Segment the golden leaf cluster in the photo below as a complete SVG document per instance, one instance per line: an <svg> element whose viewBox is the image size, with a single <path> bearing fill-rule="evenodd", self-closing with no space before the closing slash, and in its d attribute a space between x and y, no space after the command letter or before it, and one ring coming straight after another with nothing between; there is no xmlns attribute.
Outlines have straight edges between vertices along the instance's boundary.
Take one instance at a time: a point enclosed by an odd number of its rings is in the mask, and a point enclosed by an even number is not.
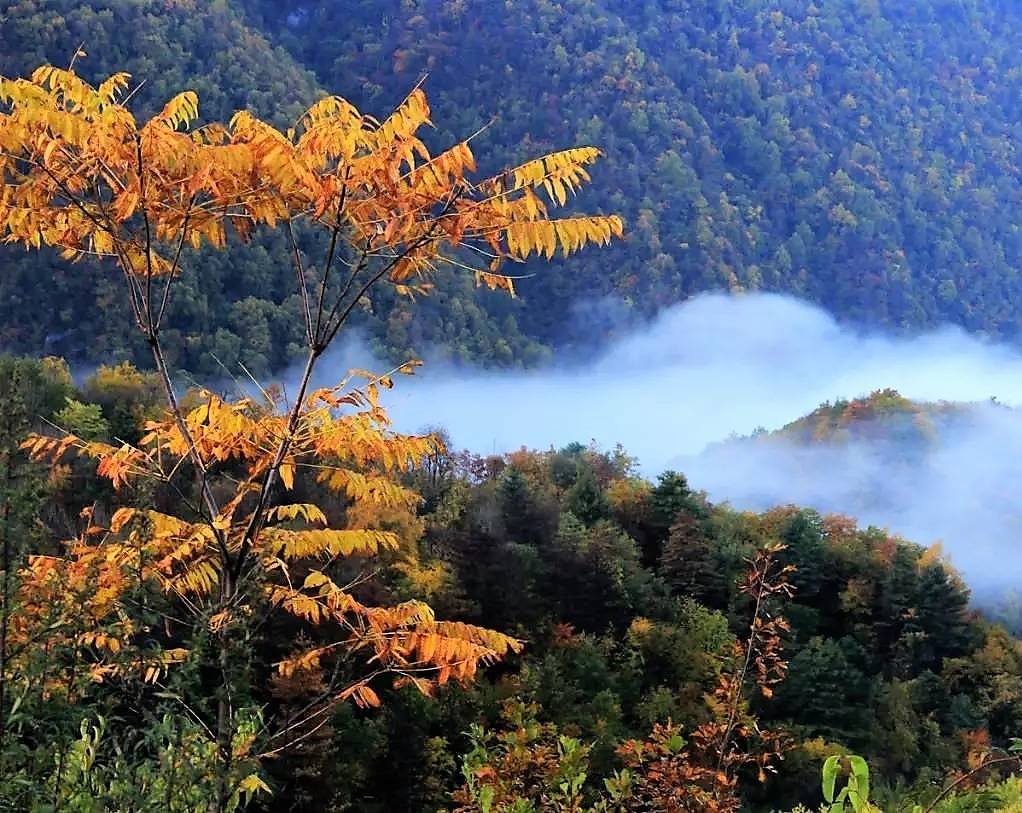
<svg viewBox="0 0 1022 813"><path fill-rule="evenodd" d="M149 121L139 122L128 108L130 77L121 72L93 87L70 70L44 66L25 79L0 79L0 240L33 248L55 246L67 259L110 258L123 275L131 314L151 351L167 400L167 417L147 422L138 444L112 444L73 437L32 436L24 445L33 457L57 463L72 451L96 462L98 474L120 492L146 482L179 496L177 513L124 507L102 523L86 517L86 527L60 556L34 558L25 572L19 602L64 635L75 664L87 663L90 680L127 676L129 665L142 682L155 682L188 653L176 648L138 653L129 596L153 588L171 606L174 622L213 633L225 654L228 630L270 606L318 627L327 644L302 648L277 666L281 677L322 668L326 659L360 657L368 673L344 685L329 685L330 701L379 702L369 681L385 671L425 691L449 680L470 680L479 668L521 648L520 642L494 631L437 620L424 602L374 607L341 574L340 562L395 550L403 538L385 519L413 514L419 497L400 483L400 475L437 452L438 439L394 433L378 398L393 380L357 371L364 384L309 391L314 365L373 285L387 280L402 295L427 290L428 278L441 263L470 270L480 285L513 291L513 276L502 272L504 263L571 253L624 236L621 218L613 215L551 217L586 181L601 151L591 146L555 152L477 181L471 137L433 156L418 134L431 123L427 95L417 86L389 116L379 121L336 95L322 99L283 131L242 110L226 124L198 124L199 98L190 90L176 95ZM280 227L290 239L307 343L307 363L294 402L225 399L210 391L194 394L187 409L178 401L160 337L175 281L191 248L224 248L233 237L247 240L256 229ZM332 528L325 509L302 499L315 488L329 490L348 522ZM327 232L323 262L308 260L297 225ZM234 714L225 688L216 722L220 753L231 740ZM322 708L284 727L284 735L314 721ZM25 620L24 641L44 629ZM394 372L411 373L413 362Z"/></svg>
<svg viewBox="0 0 1022 813"><path fill-rule="evenodd" d="M26 581L26 589L36 590L54 568L74 583L92 582L86 610L99 626L120 613L119 600L139 583L152 583L191 606L215 606L224 574L223 553L237 558L252 520L260 483L287 428L280 410L245 399L230 403L207 391L196 395L200 403L185 415L190 442L174 418L149 422L138 446L86 442L74 437L31 436L23 445L35 459L55 461L73 451L98 461L97 471L119 489L141 478L169 483L197 449L208 472L226 468L237 472L234 496L211 521L198 517L190 520L153 510L120 508L105 526L92 526L65 559L39 557L34 563L39 574ZM428 605L412 601L389 608L367 606L325 571L334 560L356 556L370 557L399 545L395 532L373 528L330 528L324 511L314 504L284 502L270 507L251 544L252 569L261 573L262 594L269 603L306 622L336 628L337 640L328 646L303 650L277 665L282 675L317 667L331 654L365 652L367 661L385 666L426 692L433 683L470 680L479 668L521 648L518 640L471 625L437 621ZM439 441L431 436L410 436L393 433L372 389L377 380L364 387L322 389L309 394L298 413L285 463L293 473L282 479L285 491L294 488L294 477L301 472L339 493L352 512L363 506L369 516L389 508L408 509L420 498L392 478L436 451ZM79 639L81 645L117 653L122 640L106 632ZM367 680L339 689L336 698L366 702L371 693ZM208 625L214 632L224 629L238 609L215 611ZM146 676L157 676L166 664L147 663ZM107 664L93 673L97 679L110 676L113 665ZM307 574L296 587L295 571Z"/></svg>
<svg viewBox="0 0 1022 813"><path fill-rule="evenodd" d="M601 154L592 146L551 153L486 179L471 181L476 161L468 140L432 156L417 133L432 122L425 93L418 87L382 123L334 95L315 103L290 130L282 131L242 110L226 125L210 124L191 130L199 115L199 100L193 91L178 94L151 120L140 123L119 100L131 78L120 72L93 88L73 72L44 65L26 79L0 79L0 231L6 241L60 247L69 259L92 255L112 257L130 274L145 279L178 272L182 245L223 247L229 228L246 238L255 226L307 219L330 230L343 227L348 240L382 262L390 281L409 291L408 279L428 274L439 262L465 266L465 251L488 260L477 271L479 282L512 290L511 277L498 273L502 260L524 261L530 254L572 253L590 243L605 244L624 233L621 219L613 215L549 219L548 208L562 206L590 177L587 169Z"/></svg>

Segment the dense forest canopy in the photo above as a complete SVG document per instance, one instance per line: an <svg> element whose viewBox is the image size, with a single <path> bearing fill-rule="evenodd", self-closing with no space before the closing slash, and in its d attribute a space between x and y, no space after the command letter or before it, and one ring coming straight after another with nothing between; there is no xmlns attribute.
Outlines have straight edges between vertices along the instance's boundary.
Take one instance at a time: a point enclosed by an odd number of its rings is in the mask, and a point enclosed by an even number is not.
<svg viewBox="0 0 1022 813"><path fill-rule="evenodd" d="M969 591L942 554L841 517L788 506L757 514L710 503L675 471L645 480L625 452L571 444L557 450L480 457L465 453L438 453L401 481L424 497L417 509L393 507L381 516L399 544L366 560L378 574L359 589L381 601L428 600L444 618L501 629L528 643L522 653L468 687L446 686L431 700L410 688L379 688L380 709L341 706L315 737L265 764L266 809L392 811L483 810L473 778L501 772L503 806L558 793L557 783L581 770L576 809L596 812L606 778L612 779L640 743L656 748L655 724L671 721L686 738L715 719L714 693L735 667L736 647L748 634L751 599L741 588L755 552L776 544L794 594L773 599L771 612L791 625L780 639L786 675L768 694L750 693L745 709L762 731L785 731L784 756L761 783L744 769L738 787L747 810L784 810L799 802L817 807L820 766L827 756L854 750L870 759L876 798L892 811L907 800L931 801L952 772L996 754L1022 728L1022 643L969 608ZM167 486L115 492L88 461L79 458L52 477L14 448L21 433L46 418L95 439L138 438L137 423L160 411L159 381L124 365L101 369L76 389L61 362L2 358L0 398L14 432L0 436L18 486L2 493L13 509L6 527L30 529L34 545L47 551L83 506L168 505ZM160 786L125 783L125 771L160 776L151 747L187 735L188 728L159 717L182 691L199 692L210 678L185 672L173 680L174 693L153 697L154 711L139 710L117 682L94 685L70 708L36 699L19 724L20 741L40 743L22 774L49 788L55 780L69 807L89 776L99 783L100 810L120 810ZM256 630L251 692L270 709L299 705L318 685L296 676L259 684L265 666L285 656L293 644L294 621L277 615ZM97 708L108 718L95 771L55 778L53 758L77 739ZM998 810L1019 797L1019 785L1012 782L955 800L938 811ZM848 425L849 405L826 407L799 425ZM323 487L301 472L295 485L305 500L322 500ZM180 761L173 769L205 788L204 770ZM348 505L348 521L361 522L374 514ZM2 758L15 765L26 755L9 745ZM0 790L18 799L20 785L0 783ZM115 755L124 742L133 744L130 761ZM617 810L649 811L640 798ZM152 732L133 740L133 727L145 724Z"/></svg>
<svg viewBox="0 0 1022 813"><path fill-rule="evenodd" d="M503 366L535 363L560 342L596 342L622 318L640 318L697 291L716 288L782 290L820 302L844 319L911 330L949 320L991 335L1013 339L1018 331L1020 236L1015 210L1021 189L1015 158L1019 127L1014 107L1022 81L1022 16L1014 3L967 0L886 4L857 0L804 3L579 0L494 3L487 0L366 0L356 3L225 0L214 3L20 1L0 10L0 74L21 74L43 61L65 64L81 43L89 53L80 66L91 77L124 67L145 83L136 96L143 106L162 98L167 87L193 86L204 95L204 115L216 119L244 106L285 119L321 87L374 107L394 105L424 73L440 124L437 140L465 137L497 117L479 138L509 163L558 143L589 142L602 144L609 157L588 200L604 211L621 211L630 225L630 240L610 252L521 281L519 302L472 296L463 281L448 278L418 311L383 295L364 320L379 354L400 360L432 346L453 358ZM300 342L286 298L285 246L267 237L228 264L206 257L207 273L176 306L180 366L204 374L241 361L258 372L283 367ZM125 333L96 320L87 304L108 302L110 293L90 279L44 286L54 260L6 252L0 302L5 348L79 356L87 342L92 355L115 359L140 350ZM605 309L572 309L604 296L621 306L608 323ZM56 315L46 326L26 317L28 301Z"/></svg>

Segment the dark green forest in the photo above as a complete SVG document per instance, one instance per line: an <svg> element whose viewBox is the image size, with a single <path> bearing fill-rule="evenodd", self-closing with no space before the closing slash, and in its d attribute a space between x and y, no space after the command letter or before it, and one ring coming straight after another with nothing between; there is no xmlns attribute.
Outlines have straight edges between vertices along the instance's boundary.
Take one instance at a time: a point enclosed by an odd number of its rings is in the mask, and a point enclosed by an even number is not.
<svg viewBox="0 0 1022 813"><path fill-rule="evenodd" d="M1021 189L1015 155L1022 70L1022 15L1013 3L966 0L888 4L857 0L804 3L579 0L494 3L488 0L324 2L83 2L24 0L0 8L0 75L21 75L44 61L65 65L81 43L89 54L77 66L89 78L124 69L145 82L135 98L144 110L183 86L199 90L206 119L225 119L242 106L281 122L324 88L369 109L388 110L425 74L441 144L489 125L479 142L509 164L564 143L595 143L608 153L585 203L626 216L628 241L586 261L541 269L519 285L520 301L473 295L463 278L444 277L437 293L416 310L382 293L362 321L379 356L400 360L432 350L451 359L501 366L537 365L558 345L584 347L697 291L721 288L789 292L822 304L845 320L909 331L949 321L984 334L1013 340L1018 331L1020 233L1014 211ZM287 292L286 245L269 235L227 262L208 255L175 306L176 365L206 376L241 362L257 373L282 368L301 342ZM113 296L102 280L85 272L52 286L53 257L4 253L0 297L0 345L10 351L80 356L86 344L94 361L145 356L128 331L96 317ZM614 308L592 308L607 297Z"/></svg>

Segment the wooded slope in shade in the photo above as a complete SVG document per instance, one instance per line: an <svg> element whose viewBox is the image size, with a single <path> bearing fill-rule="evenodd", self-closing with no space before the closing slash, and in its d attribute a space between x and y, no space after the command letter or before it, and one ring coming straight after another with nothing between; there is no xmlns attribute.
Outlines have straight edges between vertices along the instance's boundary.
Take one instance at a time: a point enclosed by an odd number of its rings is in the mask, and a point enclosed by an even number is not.
<svg viewBox="0 0 1022 813"><path fill-rule="evenodd" d="M528 306L471 296L464 283L449 279L413 320L405 306L382 297L365 323L378 351L397 358L437 345L452 357L505 365L535 362L556 341L592 342L609 328L563 318L572 305L608 295L621 304L624 317L645 315L697 291L717 287L787 291L822 303L843 318L911 329L948 320L1004 338L1016 336L1022 242L1015 210L1022 188L1014 160L1020 128L1014 108L1022 87L1022 14L1008 2L912 2L894 5L857 0L804 3L577 0L511 3L362 0L347 3L251 0L175 4L25 0L0 11L0 73L20 74L46 59L62 65L84 41L83 73L100 76L113 64L147 80L140 98L162 98L164 86L192 85L205 100L204 117L227 116L234 107L297 104L318 84L372 110L392 107L424 72L444 141L466 136L496 117L481 139L509 161L565 143L601 143L608 156L589 204L623 213L631 228L627 243L564 272L542 273L518 286ZM240 360L257 369L282 366L294 341L292 318L278 307L285 280L282 246L266 241L229 266L211 260L175 319L184 336L181 366L205 371ZM110 327L82 322L85 288L56 291L41 285L45 260L6 256L0 299L1 343L12 350L81 352L82 337L92 332L91 352L119 356L131 345ZM195 339L214 313L230 312L229 323L204 347ZM45 327L26 317L29 302L54 309L59 321Z"/></svg>

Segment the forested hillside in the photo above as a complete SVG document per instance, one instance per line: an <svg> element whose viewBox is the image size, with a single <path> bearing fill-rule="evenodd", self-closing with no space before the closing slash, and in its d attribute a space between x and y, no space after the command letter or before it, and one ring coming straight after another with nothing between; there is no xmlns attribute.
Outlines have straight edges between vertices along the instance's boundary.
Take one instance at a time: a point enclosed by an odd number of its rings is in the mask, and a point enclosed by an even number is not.
<svg viewBox="0 0 1022 813"><path fill-rule="evenodd" d="M827 756L853 750L866 756L874 770L874 796L892 811L907 800L931 801L957 769L980 764L1022 729L1022 643L968 609L969 591L936 549L927 549L842 517L787 506L759 514L711 504L677 473L667 471L651 482L635 475L629 455L572 444L556 451L481 457L465 453L437 453L401 482L422 494L422 504L383 511L383 526L397 535L393 549L351 556L345 567L372 571L352 588L358 598L392 602L427 600L443 618L505 630L528 643L523 653L479 676L471 688L448 684L426 699L411 686L379 689L378 710L346 704L283 753L264 762L265 810L437 811L538 810L708 811L698 800L735 793L750 810L780 810L801 802L817 808L820 766ZM189 721L160 716L180 701L212 692L211 675L184 671L142 691L153 708L139 707L122 678L77 684L75 704L27 692L0 762L20 769L19 782L0 782L0 800L31 800L34 786L50 787L76 811L80 792L91 793L102 811L124 810L162 792L159 778L190 777L201 796L213 768L184 746L196 733ZM25 529L37 550L50 551L83 508L105 517L119 507L174 504L174 484L115 492L86 459L74 460L50 477L15 447L20 433L49 419L99 442L120 436L138 440L137 423L161 411L156 378L123 366L101 369L76 390L61 362L1 359L0 403L14 432L0 437L16 486L0 493L13 510L6 527ZM245 691L272 715L299 707L317 693L328 676L320 670L268 678L269 665L284 659L298 642L324 644L331 627L309 629L296 640L294 619L278 612L253 629ZM742 733L735 742L770 769L757 781L755 763L733 765L735 788L717 786L695 736L722 724L729 679L739 670L753 617L781 624L773 650L761 638L754 655L775 657L767 677L750 677L741 706ZM109 722L95 742L96 766L60 776L53 766L99 710ZM770 550L769 579L792 589L768 594L758 610L747 585L758 552ZM1019 794L1011 785L939 810L995 810ZM617 780L630 765L635 795L613 808L603 779ZM295 486L302 500L323 501L324 486L300 472ZM374 515L362 505L342 508L356 528ZM657 785L656 772L672 765L674 786ZM673 756L668 740L679 733L690 745ZM173 621L165 620L150 635L165 640ZM676 796L685 807L645 807ZM118 634L115 619L95 628L104 635ZM35 667L19 652L12 668L30 670ZM180 744L162 756L152 749L165 741ZM180 790L165 788L189 812ZM489 785L495 806L484 804Z"/></svg>
<svg viewBox="0 0 1022 813"><path fill-rule="evenodd" d="M493 365L534 364L561 343L589 348L617 328L708 287L799 292L851 320L913 329L944 319L1013 339L1019 311L1014 108L1022 78L1022 15L1004 3L829 3L421 0L291 4L257 0L21 0L0 12L0 258L0 810L58 813L313 811L377 813L806 813L824 802L831 813L922 813L1019 810L1022 798L1022 640L971 603L972 591L942 551L834 512L773 501L758 511L710 499L677 470L647 478L625 448L581 444L487 455L454 449L443 427L399 432L385 406L422 351ZM905 502L893 486L979 407L915 403L888 389L825 405L780 430L722 444L721 449L879 447L882 471L849 499ZM333 379L334 351L354 332L397 365ZM510 407L466 380L464 400L480 421L499 422ZM628 398L686 398L686 388L606 378ZM954 503L975 548L996 500ZM981 454L953 462L956 470L1000 473ZM766 341L755 363L774 374L783 355ZM567 385L568 409L587 409L586 387ZM990 477L1014 504L1016 476ZM68 360L96 362L76 378ZM291 364L282 386L269 373Z"/></svg>
<svg viewBox="0 0 1022 813"><path fill-rule="evenodd" d="M416 312L384 296L364 321L379 353L399 359L434 346L456 358L498 365L533 364L558 342L591 343L621 319L643 316L699 290L722 287L792 292L822 303L844 319L912 329L946 320L1008 339L1017 334L1021 237L1016 208L1022 189L1016 165L1017 101L1022 90L1022 16L1013 3L972 0L880 4L866 0L712 3L583 0L494 3L487 0L362 0L358 2L85 2L22 0L0 10L0 73L21 74L46 60L65 65L80 43L90 53L78 65L90 77L123 67L145 82L136 98L144 106L187 84L202 92L204 115L215 119L245 105L281 117L322 87L382 116L424 75L439 125L438 141L468 135L490 123L478 141L509 162L556 145L594 142L608 152L591 204L624 214L631 233L627 242L606 253L520 281L520 303L473 295L463 280L443 278L438 292ZM226 264L208 257L177 307L181 366L206 374L241 361L258 372L283 366L300 338L291 311L279 309L287 280L284 244L268 238ZM11 350L118 358L133 347L127 333L92 320L90 304L109 300L87 272L59 287L43 284L53 260L5 252L0 304L3 346ZM572 318L572 306L607 296L621 308L584 308ZM29 316L42 308L57 317L45 326ZM220 314L215 337L197 340Z"/></svg>

